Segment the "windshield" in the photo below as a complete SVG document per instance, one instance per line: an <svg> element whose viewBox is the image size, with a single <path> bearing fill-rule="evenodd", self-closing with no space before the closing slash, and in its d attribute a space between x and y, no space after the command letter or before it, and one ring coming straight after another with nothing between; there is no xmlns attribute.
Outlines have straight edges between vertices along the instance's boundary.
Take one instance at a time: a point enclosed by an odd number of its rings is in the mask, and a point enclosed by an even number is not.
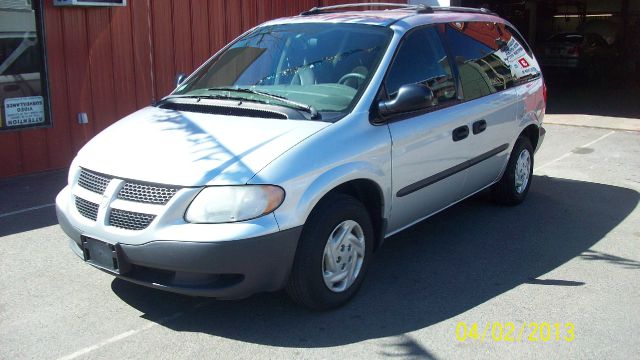
<svg viewBox="0 0 640 360"><path fill-rule="evenodd" d="M177 88L172 95L191 96L238 97L285 106L304 105L318 111L344 112L352 106L372 76L393 34L389 28L359 24L303 23L260 27L245 36L213 59L185 83ZM246 91L233 91L238 89Z"/></svg>

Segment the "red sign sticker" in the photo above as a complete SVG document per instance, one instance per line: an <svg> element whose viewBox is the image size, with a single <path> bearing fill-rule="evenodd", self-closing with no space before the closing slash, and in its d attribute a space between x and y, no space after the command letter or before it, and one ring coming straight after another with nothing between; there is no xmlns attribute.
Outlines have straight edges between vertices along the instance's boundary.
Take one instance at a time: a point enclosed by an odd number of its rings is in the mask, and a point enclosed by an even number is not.
<svg viewBox="0 0 640 360"><path fill-rule="evenodd" d="M530 66L530 65L525 58L520 58L518 61L523 68L526 68Z"/></svg>

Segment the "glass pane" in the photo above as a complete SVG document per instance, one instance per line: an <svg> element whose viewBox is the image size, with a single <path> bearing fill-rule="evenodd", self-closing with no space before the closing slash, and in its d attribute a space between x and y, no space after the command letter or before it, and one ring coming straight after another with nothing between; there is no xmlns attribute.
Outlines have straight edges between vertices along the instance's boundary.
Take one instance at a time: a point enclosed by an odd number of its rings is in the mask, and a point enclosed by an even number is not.
<svg viewBox="0 0 640 360"><path fill-rule="evenodd" d="M38 33L37 21L38 17L31 0L0 0L0 129L6 130L24 127L45 125L47 121L45 114L45 101L42 83L43 55Z"/></svg>
<svg viewBox="0 0 640 360"><path fill-rule="evenodd" d="M260 27L234 44L226 51L214 59L186 83L175 91L172 95L208 95L225 96L226 92L215 88L249 89L282 97L286 99L314 106L319 111L328 111L337 112L344 111L352 105L373 74L393 35L389 28L358 24L329 24L321 23L311 24L303 23ZM230 93L234 96L243 96L252 100L263 100L267 98L247 91ZM272 97L269 101L279 102Z"/></svg>
<svg viewBox="0 0 640 360"><path fill-rule="evenodd" d="M506 28L504 24L485 22L454 22L446 25L445 30L447 39L459 70L463 93L465 100L471 100L510 88L534 76L538 76L539 72L532 57L527 52L525 48Z"/></svg>
<svg viewBox="0 0 640 360"><path fill-rule="evenodd" d="M540 77L541 73L537 61L533 58L533 54L529 46L524 39L520 36L518 32L508 26L506 28L507 35L512 35L508 42L508 50L505 55L510 65L514 79L515 84L521 84Z"/></svg>
<svg viewBox="0 0 640 360"><path fill-rule="evenodd" d="M444 103L455 98L455 84L447 56L435 28L430 27L412 31L403 41L392 65L386 81L387 92L391 98L395 97L397 92L402 85L411 84L422 84L428 86L433 92L437 101L435 105Z"/></svg>

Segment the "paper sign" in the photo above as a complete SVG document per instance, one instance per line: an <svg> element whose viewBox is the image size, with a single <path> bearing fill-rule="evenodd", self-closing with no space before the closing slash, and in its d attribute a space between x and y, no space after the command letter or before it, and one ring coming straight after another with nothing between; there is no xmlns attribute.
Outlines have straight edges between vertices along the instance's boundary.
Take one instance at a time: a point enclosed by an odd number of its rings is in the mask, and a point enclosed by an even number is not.
<svg viewBox="0 0 640 360"><path fill-rule="evenodd" d="M31 96L33 97L8 98L4 100L5 118L5 127L19 126L44 123L45 122L44 109L44 100L42 96Z"/></svg>

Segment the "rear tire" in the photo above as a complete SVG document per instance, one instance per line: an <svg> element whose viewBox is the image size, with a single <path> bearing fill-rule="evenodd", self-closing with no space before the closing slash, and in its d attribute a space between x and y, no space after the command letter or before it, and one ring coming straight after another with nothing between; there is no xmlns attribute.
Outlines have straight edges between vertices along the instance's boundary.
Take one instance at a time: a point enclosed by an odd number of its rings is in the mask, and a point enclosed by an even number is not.
<svg viewBox="0 0 640 360"><path fill-rule="evenodd" d="M317 311L338 307L353 297L360 287L367 271L372 255L374 233L370 217L365 207L353 197L343 194L335 194L323 199L311 214L305 225L300 239L286 291L295 303Z"/></svg>
<svg viewBox="0 0 640 360"><path fill-rule="evenodd" d="M521 136L517 140L511 153L510 158L505 171L498 183L495 184L492 189L492 198L498 203L503 205L514 206L523 202L527 195L532 182L534 160L533 149L531 142L527 137Z"/></svg>

